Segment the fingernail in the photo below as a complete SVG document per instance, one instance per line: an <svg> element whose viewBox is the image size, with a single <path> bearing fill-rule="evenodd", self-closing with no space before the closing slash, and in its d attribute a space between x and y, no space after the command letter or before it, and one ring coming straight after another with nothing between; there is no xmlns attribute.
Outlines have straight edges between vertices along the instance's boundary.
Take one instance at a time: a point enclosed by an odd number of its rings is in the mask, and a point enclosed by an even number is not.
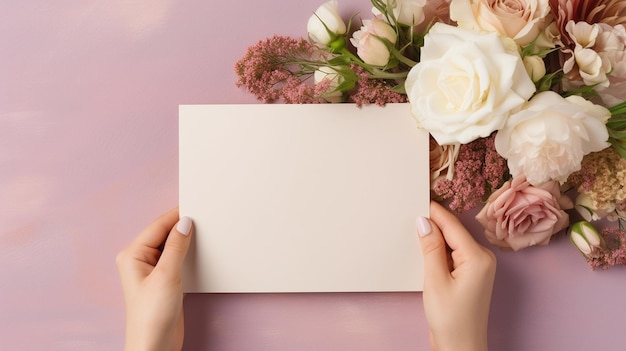
<svg viewBox="0 0 626 351"><path fill-rule="evenodd" d="M185 217L181 217L176 227L176 230L180 233L185 236L189 235L191 230L192 225L192 221L189 217L183 216Z"/></svg>
<svg viewBox="0 0 626 351"><path fill-rule="evenodd" d="M421 216L417 218L416 224L417 232L420 237L423 237L431 233L432 229L430 223L427 218Z"/></svg>

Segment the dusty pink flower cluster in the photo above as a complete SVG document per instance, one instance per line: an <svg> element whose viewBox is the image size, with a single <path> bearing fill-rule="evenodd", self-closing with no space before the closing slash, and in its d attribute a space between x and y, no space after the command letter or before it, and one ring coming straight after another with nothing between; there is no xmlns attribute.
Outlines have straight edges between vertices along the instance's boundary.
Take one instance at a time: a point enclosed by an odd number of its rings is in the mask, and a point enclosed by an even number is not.
<svg viewBox="0 0 626 351"><path fill-rule="evenodd" d="M458 156L454 166L454 176L452 180L444 178L436 182L432 188L434 197L440 200L451 200L449 206L453 211L460 212L470 210L482 204L482 202L508 178L508 170L505 159L496 152L494 144L494 135L487 138L480 138L468 144L461 145Z"/></svg>
<svg viewBox="0 0 626 351"><path fill-rule="evenodd" d="M376 104L382 106L388 103L399 103L407 101L407 96L391 90L393 86L387 81L379 79L372 79L369 73L363 68L355 64L351 64L351 68L358 78L355 89L350 95L349 101L356 103L357 106L372 104Z"/></svg>
<svg viewBox="0 0 626 351"><path fill-rule="evenodd" d="M605 270L614 265L626 265L626 232L624 229L616 227L610 227L602 230L601 232L606 244L606 248L593 253L586 257L587 261L593 271L599 268Z"/></svg>
<svg viewBox="0 0 626 351"><path fill-rule="evenodd" d="M297 39L277 35L260 41L247 49L245 54L235 65L235 70L238 78L235 84L239 87L243 87L262 101L267 103L282 99L287 103L318 103L325 102L321 96L328 90L330 82L326 79L318 84L307 84L307 80L312 76L316 68L310 65L314 62L309 60L324 54L320 50L304 39Z"/></svg>

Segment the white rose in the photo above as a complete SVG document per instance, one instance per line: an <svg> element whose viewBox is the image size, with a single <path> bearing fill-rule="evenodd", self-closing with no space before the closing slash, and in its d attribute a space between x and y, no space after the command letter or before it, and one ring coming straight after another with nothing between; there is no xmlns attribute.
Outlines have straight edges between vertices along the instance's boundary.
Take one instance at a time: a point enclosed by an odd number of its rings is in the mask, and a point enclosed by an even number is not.
<svg viewBox="0 0 626 351"><path fill-rule="evenodd" d="M414 26L423 22L425 18L424 12L424 8L426 5L426 0L386 0L385 3L392 11L393 15L398 23L410 26ZM382 14L376 7L372 7L372 13L379 18Z"/></svg>
<svg viewBox="0 0 626 351"><path fill-rule="evenodd" d="M510 116L505 126L496 134L495 143L497 152L508 160L508 166L513 177L524 175L531 184L538 185L550 180L556 180L564 182L571 173L580 169L583 156L591 152L599 151L609 146L607 129L605 125L611 113L605 108L578 96L562 97L551 90L536 95L518 112Z"/></svg>
<svg viewBox="0 0 626 351"><path fill-rule="evenodd" d="M325 80L329 80L329 86L326 94L323 95L323 98L327 101L333 103L337 103L342 102L342 91L334 91L339 85L343 81L343 77L331 66L324 66L317 69L314 73L314 83L319 83Z"/></svg>
<svg viewBox="0 0 626 351"><path fill-rule="evenodd" d="M425 43L422 49L420 63L411 68L405 83L406 92L411 104L411 110L421 127L429 131L440 145L470 142L480 137L486 137L503 126L510 113L516 110L530 98L535 91L535 86L529 77L517 52L508 52L496 33L486 33L458 28L440 23L436 23L425 37Z"/></svg>
<svg viewBox="0 0 626 351"><path fill-rule="evenodd" d="M387 40L394 45L397 39L394 29L387 23L379 19L375 18L371 20L364 20L363 25L359 30L354 32L350 40L357 50L357 55L366 63L375 66L384 66L389 62L390 56L389 50L383 41Z"/></svg>
<svg viewBox="0 0 626 351"><path fill-rule="evenodd" d="M536 39L549 23L546 19L549 18L550 8L548 0L527 0L505 1L481 0L453 0L450 5L450 17L457 22L459 27L470 29L496 32L514 39L518 45L524 46L529 44Z"/></svg>
<svg viewBox="0 0 626 351"><path fill-rule="evenodd" d="M309 19L307 25L307 29L308 35L311 41L316 44L323 47L328 46L337 36L345 34L347 30L346 25L339 13L337 0L331 0L321 5Z"/></svg>

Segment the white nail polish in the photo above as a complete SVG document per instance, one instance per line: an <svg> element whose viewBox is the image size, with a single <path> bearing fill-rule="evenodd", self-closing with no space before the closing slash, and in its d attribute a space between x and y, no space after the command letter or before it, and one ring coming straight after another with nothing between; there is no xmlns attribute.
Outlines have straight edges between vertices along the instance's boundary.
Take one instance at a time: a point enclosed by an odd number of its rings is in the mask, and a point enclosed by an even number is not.
<svg viewBox="0 0 626 351"><path fill-rule="evenodd" d="M427 218L421 216L417 218L416 224L417 232L420 237L423 237L431 233L432 229L430 223Z"/></svg>
<svg viewBox="0 0 626 351"><path fill-rule="evenodd" d="M176 227L176 230L180 233L185 236L189 235L191 230L192 224L192 220L188 217L181 217Z"/></svg>

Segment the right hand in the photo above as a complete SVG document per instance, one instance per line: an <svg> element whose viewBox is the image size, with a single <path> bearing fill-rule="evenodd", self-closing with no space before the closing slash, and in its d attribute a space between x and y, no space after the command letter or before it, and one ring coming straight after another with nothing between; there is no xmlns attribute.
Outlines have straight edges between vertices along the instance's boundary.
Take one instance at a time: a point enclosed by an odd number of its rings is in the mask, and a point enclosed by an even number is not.
<svg viewBox="0 0 626 351"><path fill-rule="evenodd" d="M417 224L424 260L424 283L423 298L426 317L430 332L430 343L433 350L442 351L483 351L488 349L487 338L488 316L495 274L496 260L493 253L476 242L469 232L454 215L435 202L431 202L430 211L430 219L418 218Z"/></svg>

